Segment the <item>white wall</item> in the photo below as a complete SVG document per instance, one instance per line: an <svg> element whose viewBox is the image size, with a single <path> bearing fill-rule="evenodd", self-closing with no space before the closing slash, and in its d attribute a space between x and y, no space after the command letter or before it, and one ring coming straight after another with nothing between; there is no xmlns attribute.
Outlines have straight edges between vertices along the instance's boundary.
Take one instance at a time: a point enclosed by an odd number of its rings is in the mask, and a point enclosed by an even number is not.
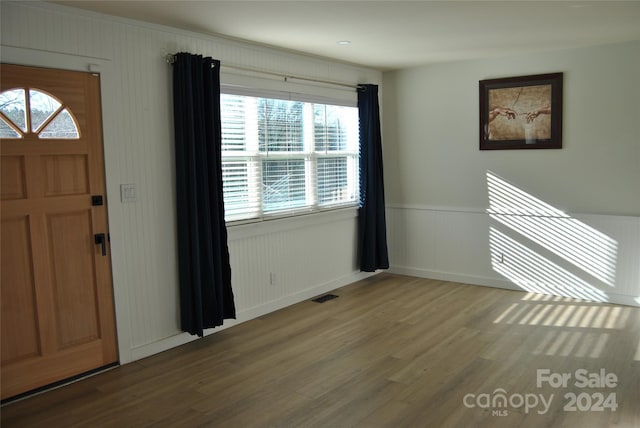
<svg viewBox="0 0 640 428"><path fill-rule="evenodd" d="M446 279L511 288L527 288L573 296L590 289L604 300L638 305L640 292L640 86L640 41L628 43L486 60L453 62L384 73L384 132L386 195L388 207L390 261L394 271ZM559 150L526 150L482 151L478 150L478 80L552 72L564 72L563 148ZM511 200L513 204L548 204L548 218L489 216L488 176L498 177L503 186L519 190L522 201ZM591 264L613 269L613 278L603 278L585 265ZM503 263L495 263L502 252ZM594 241L591 236L607 238ZM564 213L574 220L563 219Z"/></svg>
<svg viewBox="0 0 640 428"><path fill-rule="evenodd" d="M129 362L189 341L191 337L179 332L171 84L171 67L165 63L165 54L186 51L220 59L223 65L222 83L255 84L268 88L343 98L355 98L355 92L262 79L225 72L224 64L248 67L347 83L381 83L382 77L380 72L228 40L89 13L50 4L9 2L3 1L1 5L1 61L11 63L81 70L92 69L101 73L105 158L114 286L121 362ZM239 322L252 318L362 278L356 267L354 241L356 226L355 209L229 228L233 283ZM136 183L138 200L134 203L120 203L119 186L124 183ZM271 272L276 273L274 285L269 282Z"/></svg>

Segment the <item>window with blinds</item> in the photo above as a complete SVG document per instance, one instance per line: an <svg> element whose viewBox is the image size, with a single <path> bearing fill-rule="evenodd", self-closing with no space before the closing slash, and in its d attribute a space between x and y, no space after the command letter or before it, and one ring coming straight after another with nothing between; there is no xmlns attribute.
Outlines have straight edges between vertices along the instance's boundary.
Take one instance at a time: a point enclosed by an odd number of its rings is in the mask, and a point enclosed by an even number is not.
<svg viewBox="0 0 640 428"><path fill-rule="evenodd" d="M230 94L221 94L223 188L225 207L225 218L228 222L290 215L346 206L355 205L358 199L358 151L359 145L358 112L356 107L352 107Z"/></svg>

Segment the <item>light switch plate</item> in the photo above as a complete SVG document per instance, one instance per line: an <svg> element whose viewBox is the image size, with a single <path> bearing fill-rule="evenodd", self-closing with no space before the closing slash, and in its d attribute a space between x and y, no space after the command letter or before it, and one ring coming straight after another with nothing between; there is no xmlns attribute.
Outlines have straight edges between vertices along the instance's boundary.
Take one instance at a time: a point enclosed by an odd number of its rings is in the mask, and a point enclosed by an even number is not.
<svg viewBox="0 0 640 428"><path fill-rule="evenodd" d="M120 187L121 198L121 202L126 203L133 202L137 202L137 193L136 184L121 184Z"/></svg>

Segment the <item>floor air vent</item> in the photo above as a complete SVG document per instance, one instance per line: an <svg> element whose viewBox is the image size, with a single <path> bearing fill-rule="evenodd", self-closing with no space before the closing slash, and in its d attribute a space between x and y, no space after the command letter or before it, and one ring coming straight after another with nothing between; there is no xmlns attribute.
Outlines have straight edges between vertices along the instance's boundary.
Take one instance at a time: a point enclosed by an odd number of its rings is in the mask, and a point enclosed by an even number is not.
<svg viewBox="0 0 640 428"><path fill-rule="evenodd" d="M327 294L322 296L321 296L312 300L314 302L319 303L323 303L325 302L336 298L340 296L338 296L333 294Z"/></svg>

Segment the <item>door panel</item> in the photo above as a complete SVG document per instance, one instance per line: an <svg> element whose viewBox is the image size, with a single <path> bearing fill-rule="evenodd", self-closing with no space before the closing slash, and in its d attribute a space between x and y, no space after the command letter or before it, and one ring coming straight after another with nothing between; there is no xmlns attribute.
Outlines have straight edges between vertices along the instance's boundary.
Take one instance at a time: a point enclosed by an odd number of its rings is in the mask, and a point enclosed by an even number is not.
<svg viewBox="0 0 640 428"><path fill-rule="evenodd" d="M98 339L97 312L94 306L96 301L96 294L93 286L95 274L92 254L96 247L92 240L93 236L89 211L59 213L48 217L48 230L50 249L51 284L53 289L56 308L56 325L58 333L57 349L63 349L73 345ZM77 288L76 284L88 284ZM74 260L73 264L68 263L69 259Z"/></svg>
<svg viewBox="0 0 640 428"><path fill-rule="evenodd" d="M2 365L9 364L25 358L36 356L40 354L34 284L31 261L32 257L28 216L17 218L2 219L2 270L1 279L3 284L11 282L13 287L3 288L2 301L2 340L1 359ZM21 333L19 337L11 332L16 326L20 326Z"/></svg>
<svg viewBox="0 0 640 428"><path fill-rule="evenodd" d="M87 155L52 155L43 157L46 182L45 183L45 197L69 195L87 194L89 186Z"/></svg>
<svg viewBox="0 0 640 428"><path fill-rule="evenodd" d="M23 199L26 198L26 190L24 174L25 169L24 164L24 158L21 156L2 156L1 167L1 200Z"/></svg>
<svg viewBox="0 0 640 428"><path fill-rule="evenodd" d="M94 234L102 233L108 236L99 90L99 75L2 64L0 70L0 120L2 124L0 146L2 173L2 255L1 314L2 328L2 395L3 399L116 362L117 354L110 259L95 242ZM103 195L104 205L92 206L91 195Z"/></svg>

